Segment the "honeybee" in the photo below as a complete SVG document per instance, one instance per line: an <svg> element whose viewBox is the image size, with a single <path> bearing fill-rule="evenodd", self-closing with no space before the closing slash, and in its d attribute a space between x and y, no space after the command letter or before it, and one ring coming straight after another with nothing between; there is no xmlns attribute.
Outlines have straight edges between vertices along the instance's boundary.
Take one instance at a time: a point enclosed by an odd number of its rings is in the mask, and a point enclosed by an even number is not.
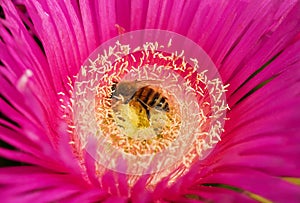
<svg viewBox="0 0 300 203"><path fill-rule="evenodd" d="M142 108L140 111L146 110L147 118L150 119L150 110L153 109L161 111L169 112L170 110L168 99L164 94L162 89L157 85L160 81L123 81L125 82L115 83L112 87L112 93L111 98L123 104L128 104L137 108ZM154 84L149 86L149 83Z"/></svg>
<svg viewBox="0 0 300 203"><path fill-rule="evenodd" d="M132 97L131 101L136 101L140 102L142 106L144 106L145 109L153 108L164 111L169 112L170 109L169 108L168 100L163 94L161 88L155 86L147 85L137 90Z"/></svg>

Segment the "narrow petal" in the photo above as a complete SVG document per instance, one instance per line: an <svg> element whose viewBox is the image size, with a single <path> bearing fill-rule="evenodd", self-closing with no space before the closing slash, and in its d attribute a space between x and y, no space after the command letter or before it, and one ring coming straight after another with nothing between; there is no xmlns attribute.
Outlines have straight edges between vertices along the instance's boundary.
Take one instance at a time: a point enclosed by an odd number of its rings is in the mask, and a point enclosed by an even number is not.
<svg viewBox="0 0 300 203"><path fill-rule="evenodd" d="M68 76L72 77L76 75L82 63L88 55L86 46L85 39L80 21L73 8L72 5L60 4L52 1L40 3L36 1L32 2L30 1L26 1L26 6L32 19L35 23L35 27L42 42L45 50L49 65L50 65L55 86L56 92L62 91L67 92ZM69 12L73 13L72 20ZM62 90L62 84L66 85Z"/></svg>
<svg viewBox="0 0 300 203"><path fill-rule="evenodd" d="M103 42L117 35L117 30L115 26L117 24L116 19L115 1L109 1L111 2L103 1L97 1L93 2L82 0L84 1L80 1L80 6L81 10L82 20L84 23L84 31L86 36L88 47L90 52L92 51Z"/></svg>
<svg viewBox="0 0 300 203"><path fill-rule="evenodd" d="M205 178L206 183L219 183L224 184L231 185L238 188L252 192L275 202L297 202L300 197L300 188L285 181L283 181L277 177L273 177L268 174L261 173L261 172L249 169L243 168L239 168L233 167L235 168L227 168L219 169L219 171L215 170L213 174ZM247 176L245 177L244 173L247 173Z"/></svg>

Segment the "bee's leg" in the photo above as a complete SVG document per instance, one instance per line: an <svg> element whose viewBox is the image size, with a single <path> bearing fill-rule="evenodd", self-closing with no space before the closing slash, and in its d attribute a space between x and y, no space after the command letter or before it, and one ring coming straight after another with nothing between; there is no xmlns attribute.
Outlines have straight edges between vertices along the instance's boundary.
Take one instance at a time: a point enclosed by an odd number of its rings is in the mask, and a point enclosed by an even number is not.
<svg viewBox="0 0 300 203"><path fill-rule="evenodd" d="M148 108L146 108L146 112L148 120L150 120L150 112Z"/></svg>
<svg viewBox="0 0 300 203"><path fill-rule="evenodd" d="M158 104L157 103L157 107L158 107L162 110L168 112L170 111L169 106L169 105L166 98L164 96Z"/></svg>
<svg viewBox="0 0 300 203"><path fill-rule="evenodd" d="M146 111L147 117L149 121L150 119L150 110L149 112L150 107L144 102L140 99L139 98L137 99L139 102L143 107Z"/></svg>
<svg viewBox="0 0 300 203"><path fill-rule="evenodd" d="M166 102L163 108L164 111L169 112L170 111L169 104Z"/></svg>

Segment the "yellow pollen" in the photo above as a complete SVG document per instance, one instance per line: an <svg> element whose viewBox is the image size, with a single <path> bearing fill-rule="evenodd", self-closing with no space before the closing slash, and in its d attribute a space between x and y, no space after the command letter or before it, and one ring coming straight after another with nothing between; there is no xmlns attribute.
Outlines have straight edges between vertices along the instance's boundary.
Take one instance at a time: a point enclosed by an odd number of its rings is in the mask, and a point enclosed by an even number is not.
<svg viewBox="0 0 300 203"><path fill-rule="evenodd" d="M119 25L115 25L120 35L118 39L108 45L95 57L90 58L82 67L75 85L74 100L75 108L63 101L62 110L75 113L75 125L70 123L68 130L77 132L80 140L82 149L88 144L90 135L97 141L97 148L98 174L102 171L101 165L113 170L119 170L118 166L119 160L125 160L127 169L123 172L133 175L129 182L133 183L140 174L151 173L151 184L155 184L159 179L167 174L171 173L171 182L187 171L195 161L203 158L212 147L221 139L221 135L224 130L222 120L229 107L224 100L224 94L228 85L224 86L219 78L212 78L209 71L202 67L202 62L191 53L191 49L177 49L179 43L175 38L171 37L163 43L159 38L132 45L127 43L125 29ZM169 50L165 52L160 50Z"/></svg>

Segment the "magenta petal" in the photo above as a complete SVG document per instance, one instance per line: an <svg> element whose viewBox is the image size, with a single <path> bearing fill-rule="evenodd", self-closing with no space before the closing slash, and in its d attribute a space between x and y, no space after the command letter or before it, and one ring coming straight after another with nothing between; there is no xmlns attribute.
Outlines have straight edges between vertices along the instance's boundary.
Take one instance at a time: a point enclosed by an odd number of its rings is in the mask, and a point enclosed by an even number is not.
<svg viewBox="0 0 300 203"><path fill-rule="evenodd" d="M99 180L98 179L96 175L96 171L95 158L97 156L96 147L97 147L96 144L97 142L93 139L92 135L90 139L88 142L87 147L85 152L84 150L85 167L86 165L87 174L91 182L95 185L100 186Z"/></svg>
<svg viewBox="0 0 300 203"><path fill-rule="evenodd" d="M30 202L38 200L40 202L45 202L58 201L69 196L71 196L77 193L78 192L76 189L62 188L53 188L49 189L45 189L38 192L31 192L24 195L17 196L13 197L14 198L9 200L13 202L18 201L21 199L23 199L19 202Z"/></svg>
<svg viewBox="0 0 300 203"><path fill-rule="evenodd" d="M157 24L161 16L159 15L153 15L150 13L148 13L150 11L154 13L160 13L161 11L162 5L161 7L162 1L150 1L146 3L148 3L147 17L145 19L146 21L145 28L149 28L152 29L158 26L157 25ZM134 24L134 22L131 23Z"/></svg>
<svg viewBox="0 0 300 203"><path fill-rule="evenodd" d="M161 180L160 181L156 186L153 192L153 198L156 199L162 199L165 194L166 189L168 188L168 184L169 178L167 177L168 178L164 178Z"/></svg>
<svg viewBox="0 0 300 203"><path fill-rule="evenodd" d="M76 175L66 174L61 173L61 174L53 172L52 170L48 170L40 167L32 166L21 166L17 167L12 167L0 168L1 178L0 176L0 181L1 183L6 182L10 184L14 184L25 183L33 182L37 185L43 186L47 186L47 184L54 184L56 185L60 183L56 181L71 181L68 183L78 183L81 181L81 177ZM38 179L43 177L45 181L38 181ZM25 187L31 187L33 186L28 185ZM85 186L87 185L81 184L81 186ZM16 179L13 178L15 177ZM45 182L47 181L48 183Z"/></svg>
<svg viewBox="0 0 300 203"><path fill-rule="evenodd" d="M131 15L131 20L130 18L131 24L130 22L131 28L131 30L136 30L145 28L146 18L148 7L148 3L145 3L145 1L136 0L132 0L131 3L131 13L134 13L134 15Z"/></svg>
<svg viewBox="0 0 300 203"><path fill-rule="evenodd" d="M156 28L167 29L175 31L175 29L174 22L178 21L179 15L173 15L175 14L177 10L181 10L183 6L183 2L179 2L175 3L174 1L149 1L148 5L148 10L147 15L145 19L146 20L145 25L144 23L145 28L152 28L150 29ZM153 15L153 13L157 13L159 15ZM174 19L171 21L167 19L169 19ZM135 24L133 20L132 24Z"/></svg>
<svg viewBox="0 0 300 203"><path fill-rule="evenodd" d="M223 167L223 168L216 170L210 175L206 177L202 180L206 183L217 183L224 184L236 187L262 196L275 202L297 202L300 198L300 188L297 186L284 181L280 178L272 176L268 174L262 173L256 170L252 170L248 168L239 167L241 168L234 167L228 168ZM247 174L247 176L244 175Z"/></svg>
<svg viewBox="0 0 300 203"><path fill-rule="evenodd" d="M107 193L98 189L91 189L93 190L82 191L78 194L73 195L64 199L63 201L71 203L84 202L96 202L105 200L107 196Z"/></svg>
<svg viewBox="0 0 300 203"><path fill-rule="evenodd" d="M200 201L203 197L204 201L203 202L211 201L216 202L228 203L237 202L249 203L253 203L258 202L250 198L240 191L235 191L228 189L220 187L206 186L199 186L194 189L192 189L186 192L187 194L191 194L199 196Z"/></svg>
<svg viewBox="0 0 300 203"><path fill-rule="evenodd" d="M14 83L18 79L19 79L26 69L30 69L33 73L35 82L37 86L41 92L46 93L45 97L50 96L46 99L56 96L56 92L53 91L53 83L47 79L52 77L46 58L43 54L37 43L35 42L33 37L28 31L23 24L13 4L9 1L5 1L3 7L6 17L5 21L1 20L2 23L5 22L5 25L13 35L9 35L7 31L0 25L1 32L5 45L0 42L1 50L1 60L12 73L14 73L14 80L10 80Z"/></svg>
<svg viewBox="0 0 300 203"><path fill-rule="evenodd" d="M64 170L69 173L74 174L80 175L81 174L81 170L80 166L79 161L75 156L72 151L72 148L70 144L69 143L70 140L69 139L68 133L66 131L66 127L64 126L60 126L60 127L58 130L58 134L61 135L59 140L58 141L58 148L54 153L59 155L56 157L56 161L60 162L65 167Z"/></svg>
<svg viewBox="0 0 300 203"><path fill-rule="evenodd" d="M56 198L59 199L64 198L68 196L90 188L88 184L84 182L80 176L60 173L56 173L50 170L46 170L42 168L38 167L30 166L19 166L21 167L0 168L0 184L6 183L6 185L0 192L1 196L6 195L4 196L12 200L18 200L20 195L24 198L21 198L23 201L28 200L28 201L37 198L45 199L46 202L48 202ZM52 193L58 193L55 195L46 195ZM38 193L33 193L37 190L41 191Z"/></svg>
<svg viewBox="0 0 300 203"><path fill-rule="evenodd" d="M291 7L280 16L288 16L282 20L277 19L281 8L279 3L274 1L257 1L259 2L252 1L252 7L243 15L251 15L251 13L258 14L255 21L248 25L252 27L250 27L238 43L230 53L226 60L220 69L223 80L232 85L229 88L229 93L236 88L250 76L255 71L270 59L289 45L291 39L299 33L300 26L299 15L300 3L296 2L288 5ZM261 12L254 12L259 4L262 8Z"/></svg>
<svg viewBox="0 0 300 203"><path fill-rule="evenodd" d="M214 165L215 168L220 167L220 168L229 166L232 167L247 167L266 172L267 173L271 175L282 176L288 176L295 177L299 174L298 170L300 166L298 165L300 164L295 163L295 159L291 161L286 159L281 156L267 155L262 155L263 153L256 152L259 154L253 155L239 155L234 153L234 150L228 150L228 152L224 153L222 158L218 163ZM239 149L235 150L238 151Z"/></svg>
<svg viewBox="0 0 300 203"><path fill-rule="evenodd" d="M94 50L100 43L105 41L112 37L117 36L117 29L115 26L116 22L116 18L115 1L109 1L111 2L103 1L97 1L93 2L82 0L84 1L80 1L81 12L85 35L86 35L87 44L90 52Z"/></svg>
<svg viewBox="0 0 300 203"><path fill-rule="evenodd" d="M44 128L45 124L44 112L48 110L42 107L38 97L32 93L28 86L23 88L22 93L18 91L16 87L11 85L4 77L0 76L0 83L3 88L2 95L5 99L0 101L3 113L8 116L8 115L13 118L15 122L16 122L25 130L31 130L38 129L44 131L40 128ZM42 132L39 136L45 142L49 140ZM32 108L33 105L36 108Z"/></svg>
<svg viewBox="0 0 300 203"><path fill-rule="evenodd" d="M116 172L112 171L107 171L103 176L101 180L102 186L105 191L110 191L108 192L114 196L118 196L118 185L115 183L117 183L114 177L114 176Z"/></svg>
<svg viewBox="0 0 300 203"><path fill-rule="evenodd" d="M130 193L130 189L127 182L127 176L126 178L125 174L121 174L115 171L113 171L107 170L105 174L101 177L101 187L106 191L108 191L109 195L114 196L123 197L128 197Z"/></svg>
<svg viewBox="0 0 300 203"><path fill-rule="evenodd" d="M150 192L145 188L147 183L147 181L149 177L150 176L146 175L142 177L137 181L137 182L132 189L131 193L131 197L132 201L137 203L140 202L152 202L154 201Z"/></svg>
<svg viewBox="0 0 300 203"><path fill-rule="evenodd" d="M299 94L298 81L298 76L299 70L296 63L294 68L289 71L283 73L279 76L251 95L251 97L248 97L236 106L232 110L229 114L231 118L240 118L235 120L235 122L228 121L226 128L227 132L230 133L234 130L242 131L244 126L248 128L256 123L256 127L249 131L244 130L244 132L251 132L256 133L267 132L285 131L287 128L287 131L294 129L295 133L297 131L296 124L300 119L299 114L293 113L300 110L299 105L300 101L297 95ZM279 94L281 100L277 99Z"/></svg>
<svg viewBox="0 0 300 203"><path fill-rule="evenodd" d="M65 4L60 5L52 1L41 3L34 1L33 2L27 1L27 5L30 16L35 23L36 29L43 44L52 73L56 92L62 91L61 84L61 80L65 86L66 89L68 81L67 76L72 76L76 75L83 60L87 57L87 50L85 47L85 39L82 33L80 22L77 17L71 6L67 9ZM73 20L70 20L69 12L74 12ZM75 34L74 28L78 29ZM76 23L73 27L72 23ZM49 15L45 15L46 12Z"/></svg>
<svg viewBox="0 0 300 203"><path fill-rule="evenodd" d="M128 202L128 198L124 197L118 197L114 196L114 197L107 198L104 202L103 200L103 203L127 203Z"/></svg>
<svg viewBox="0 0 300 203"><path fill-rule="evenodd" d="M39 151L40 150L36 149L40 147L36 144L23 138L22 136L20 139L19 135L21 135L17 132L8 128L1 126L0 127L0 138L11 145L23 150L32 154L39 153Z"/></svg>
<svg viewBox="0 0 300 203"><path fill-rule="evenodd" d="M90 54L100 43L100 36L98 32L97 26L97 22L95 14L95 3L87 0L83 0L79 2L79 3L82 21L86 23L83 23L83 25L84 33L86 37L88 50Z"/></svg>
<svg viewBox="0 0 300 203"><path fill-rule="evenodd" d="M61 169L57 162L56 164L55 161L46 160L38 158L31 154L28 154L21 152L13 150L9 150L2 148L0 148L0 156L10 160L12 160L25 163L43 167L46 168L53 169L57 169L55 170Z"/></svg>
<svg viewBox="0 0 300 203"><path fill-rule="evenodd" d="M228 101L230 106L234 105L236 102L248 92L256 86L261 83L273 77L278 81L279 80L275 78L277 77L284 77L279 75L283 74L285 72L289 72L293 71L294 72L292 80L299 77L299 72L296 64L300 62L300 57L298 53L300 48L300 41L298 41L286 48L284 52L283 52L266 67L263 71L259 73L259 77L257 76L248 81L245 85L238 89L238 91L231 95L230 94L229 101ZM282 83L282 82L275 86L285 86L285 89L289 87L287 83L291 82L292 81L287 81L286 83ZM287 79L282 78L281 81L282 81Z"/></svg>

